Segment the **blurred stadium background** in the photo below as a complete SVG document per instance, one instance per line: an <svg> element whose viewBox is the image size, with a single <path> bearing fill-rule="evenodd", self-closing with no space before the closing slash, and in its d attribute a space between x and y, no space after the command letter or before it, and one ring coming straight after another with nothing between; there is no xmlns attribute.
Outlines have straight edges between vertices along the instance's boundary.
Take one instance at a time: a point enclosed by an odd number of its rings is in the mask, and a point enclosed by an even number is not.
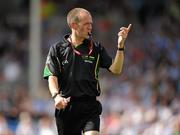
<svg viewBox="0 0 180 135"><path fill-rule="evenodd" d="M47 83L42 77L43 69L47 53L50 46L59 40L65 34L69 32L66 22L66 15L69 10L75 7L82 7L88 9L92 14L94 21L93 37L104 45L111 56L115 56L117 41L117 34L121 26L127 26L131 22L133 26L126 43L125 60L125 64L121 76L114 76L104 70L101 71L100 78L102 93L100 97L103 107L103 111L101 125L101 135L180 135L180 38L180 0L121 0L117 1L107 0L91 0L87 1L83 0L4 0L0 2L0 97L0 135L56 135L56 128L54 122L54 106L48 90Z"/></svg>

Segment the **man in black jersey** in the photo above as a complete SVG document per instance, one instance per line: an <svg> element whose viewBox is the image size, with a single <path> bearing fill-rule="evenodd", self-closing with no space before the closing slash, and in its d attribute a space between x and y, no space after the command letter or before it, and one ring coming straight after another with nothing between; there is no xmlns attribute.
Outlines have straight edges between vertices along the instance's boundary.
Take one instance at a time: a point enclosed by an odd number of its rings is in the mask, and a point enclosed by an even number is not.
<svg viewBox="0 0 180 135"><path fill-rule="evenodd" d="M120 74L123 66L124 56L124 43L129 31L131 27L131 23L128 27L121 27L118 36L118 42L116 55L113 60L107 53L104 47L99 43L93 41L91 36L92 26L93 21L90 13L86 10L82 8L74 8L68 13L67 18L67 22L71 30L71 34L65 35L62 41L57 43L51 47L49 53L47 57L46 64L44 71L44 78L48 79L49 89L55 102L55 115L58 132L59 135L81 135L82 131L86 135L99 135L100 115L102 111L102 107L100 102L95 98L100 95L100 88L99 84L98 77L99 68L105 68L111 72L115 74Z"/></svg>

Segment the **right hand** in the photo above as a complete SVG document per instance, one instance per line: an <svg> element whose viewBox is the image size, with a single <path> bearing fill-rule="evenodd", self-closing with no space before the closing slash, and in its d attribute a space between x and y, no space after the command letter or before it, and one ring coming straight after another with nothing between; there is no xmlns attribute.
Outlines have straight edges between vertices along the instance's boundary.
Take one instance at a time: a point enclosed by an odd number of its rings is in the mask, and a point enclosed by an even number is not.
<svg viewBox="0 0 180 135"><path fill-rule="evenodd" d="M54 100L55 102L55 107L58 109L63 109L67 106L70 101L70 97L66 98L62 97L59 95L57 95Z"/></svg>

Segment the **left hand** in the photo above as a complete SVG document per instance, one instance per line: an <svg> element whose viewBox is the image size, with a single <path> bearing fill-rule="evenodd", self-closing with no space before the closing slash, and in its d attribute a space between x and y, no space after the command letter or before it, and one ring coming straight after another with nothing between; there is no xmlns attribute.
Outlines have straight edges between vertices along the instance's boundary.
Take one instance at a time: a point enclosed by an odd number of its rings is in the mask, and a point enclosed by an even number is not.
<svg viewBox="0 0 180 135"><path fill-rule="evenodd" d="M121 27L119 32L118 35L119 36L118 39L118 47L123 48L124 47L124 43L126 39L131 28L132 24L128 24L130 25L127 27Z"/></svg>

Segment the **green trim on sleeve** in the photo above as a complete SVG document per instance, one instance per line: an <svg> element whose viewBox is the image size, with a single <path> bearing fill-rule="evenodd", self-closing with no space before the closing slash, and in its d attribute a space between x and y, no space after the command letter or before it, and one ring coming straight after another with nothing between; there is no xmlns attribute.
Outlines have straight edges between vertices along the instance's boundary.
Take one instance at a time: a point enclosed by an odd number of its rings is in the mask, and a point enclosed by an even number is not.
<svg viewBox="0 0 180 135"><path fill-rule="evenodd" d="M53 75L51 71L49 69L47 65L46 65L44 69L43 77L45 78L51 75Z"/></svg>

